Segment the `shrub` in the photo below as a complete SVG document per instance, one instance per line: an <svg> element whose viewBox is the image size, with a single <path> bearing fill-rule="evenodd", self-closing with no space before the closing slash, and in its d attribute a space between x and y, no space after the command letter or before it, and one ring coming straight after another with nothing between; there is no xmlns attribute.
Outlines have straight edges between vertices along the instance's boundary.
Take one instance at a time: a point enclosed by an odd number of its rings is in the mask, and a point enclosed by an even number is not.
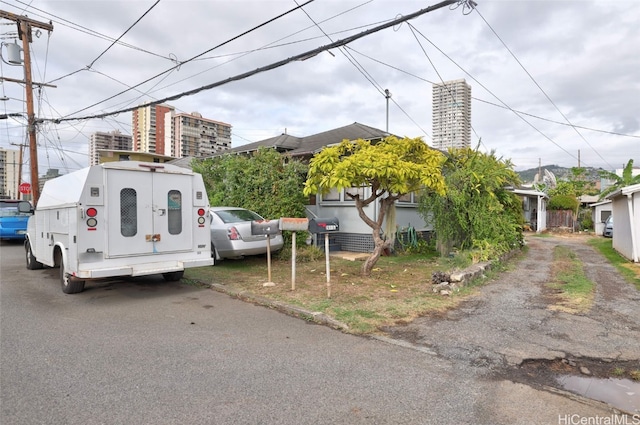
<svg viewBox="0 0 640 425"><path fill-rule="evenodd" d="M554 196L550 199L548 204L547 209L552 210L569 210L576 211L578 207L579 203L578 199L572 195L559 194Z"/></svg>

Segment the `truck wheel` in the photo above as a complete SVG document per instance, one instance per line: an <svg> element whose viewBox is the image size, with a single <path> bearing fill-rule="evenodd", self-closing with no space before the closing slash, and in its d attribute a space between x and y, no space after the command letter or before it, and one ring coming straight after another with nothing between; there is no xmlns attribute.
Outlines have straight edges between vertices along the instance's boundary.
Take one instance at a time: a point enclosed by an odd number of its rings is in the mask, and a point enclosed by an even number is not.
<svg viewBox="0 0 640 425"><path fill-rule="evenodd" d="M59 261L60 267L60 279L63 292L67 294L73 294L78 293L83 291L84 289L85 282L73 279L67 274L65 268L64 261L61 256Z"/></svg>
<svg viewBox="0 0 640 425"><path fill-rule="evenodd" d="M29 241L27 240L25 243L26 261L27 269L32 270L41 269L43 266L43 264L37 261L34 255L33 255Z"/></svg>
<svg viewBox="0 0 640 425"><path fill-rule="evenodd" d="M178 272L173 272L163 273L163 278L167 281L178 281L183 277L184 273L184 271L176 271Z"/></svg>

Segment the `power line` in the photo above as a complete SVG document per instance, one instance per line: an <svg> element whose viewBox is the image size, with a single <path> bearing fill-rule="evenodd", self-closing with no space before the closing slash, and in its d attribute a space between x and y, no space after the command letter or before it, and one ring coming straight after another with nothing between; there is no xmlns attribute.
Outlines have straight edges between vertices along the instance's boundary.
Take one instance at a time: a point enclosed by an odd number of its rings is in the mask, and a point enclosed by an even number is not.
<svg viewBox="0 0 640 425"><path fill-rule="evenodd" d="M568 124L565 122L561 122L519 110L512 110L518 113L524 115L540 120L563 126L570 126L589 131L624 137L636 138L640 139L640 135L635 135L588 127L572 124ZM348 46L346 48L370 60L422 81L431 84L436 84L435 82L400 68L394 65L385 62L363 53ZM511 109L505 106L483 99L472 96L473 100L488 104L502 109L511 110Z"/></svg>
<svg viewBox="0 0 640 425"><path fill-rule="evenodd" d="M541 135L546 139L559 148L571 157L577 160L579 159L564 148L528 121L521 115L503 101L495 94L474 77L449 56L444 52L416 28L416 32L419 34L428 42L462 71L472 79L494 97L508 109L512 112L519 118Z"/></svg>
<svg viewBox="0 0 640 425"><path fill-rule="evenodd" d="M91 108L114 98L146 83L178 68L184 64L192 61L214 50L240 38L278 19L291 13L305 5L306 5L316 0L309 0L301 6L298 6L287 11L258 25L211 48L185 61L181 62L177 65L166 70L135 85L108 98L81 109L65 116L65 118Z"/></svg>
<svg viewBox="0 0 640 425"><path fill-rule="evenodd" d="M609 167L614 168L606 160L587 140L570 121L568 118L560 109L524 66L521 62L488 22L480 12L478 9L475 9L478 14L485 23L502 44L505 48L538 88L544 95L547 99L561 115L565 120L574 130L587 144Z"/></svg>
<svg viewBox="0 0 640 425"><path fill-rule="evenodd" d="M445 1L410 14L406 16L400 17L378 26L327 45L316 48L277 62L235 76L174 95L166 97L157 101L151 102L131 108L124 109L112 112L81 117L52 119L44 119L40 121L47 121L60 122L74 120L79 120L97 118L101 118L125 112L129 112L140 107L144 107L175 100L223 85L234 81L238 81L263 72L278 68L293 61L305 60L318 54L323 51L346 45L354 41L364 37L427 13L458 2L458 0L445 0Z"/></svg>
<svg viewBox="0 0 640 425"><path fill-rule="evenodd" d="M115 40L86 67L90 70L94 64L112 47L125 35L136 25L160 2L160 0L156 0L156 2L149 8L122 34Z"/></svg>

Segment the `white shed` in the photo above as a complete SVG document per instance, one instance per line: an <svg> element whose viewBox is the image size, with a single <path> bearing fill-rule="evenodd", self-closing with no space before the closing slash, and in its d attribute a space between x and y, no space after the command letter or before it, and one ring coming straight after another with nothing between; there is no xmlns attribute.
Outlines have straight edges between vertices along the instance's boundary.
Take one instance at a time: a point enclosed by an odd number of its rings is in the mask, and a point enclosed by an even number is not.
<svg viewBox="0 0 640 425"><path fill-rule="evenodd" d="M600 202L594 203L589 206L592 208L592 222L593 220L595 234L602 235L604 230L604 223L608 217L612 214L612 200L606 200Z"/></svg>
<svg viewBox="0 0 640 425"><path fill-rule="evenodd" d="M547 229L546 210L548 195L543 192L531 189L513 189L514 193L521 197L523 205L523 214L525 223L528 223L536 233L541 233Z"/></svg>
<svg viewBox="0 0 640 425"><path fill-rule="evenodd" d="M639 262L640 252L640 183L617 190L606 197L612 201L612 213L614 217L613 248L625 257L635 262Z"/></svg>

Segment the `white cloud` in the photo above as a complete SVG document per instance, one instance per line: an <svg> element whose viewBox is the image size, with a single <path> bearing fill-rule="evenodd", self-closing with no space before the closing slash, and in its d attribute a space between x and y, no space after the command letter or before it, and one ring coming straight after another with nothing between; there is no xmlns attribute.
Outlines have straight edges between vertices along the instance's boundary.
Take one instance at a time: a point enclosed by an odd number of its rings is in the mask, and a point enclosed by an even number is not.
<svg viewBox="0 0 640 425"><path fill-rule="evenodd" d="M416 33L405 23L350 43L351 61L338 49L185 98L170 103L183 112L200 112L206 117L232 124L234 146L287 132L301 137L358 121L384 130L386 123L384 88L392 92L389 115L390 132L413 137L431 134L431 81L466 78L473 90L472 124L484 147L513 160L518 170L550 163L575 167L580 150L581 165L607 168L618 167L632 157L640 165L640 139L638 58L640 6L636 1L478 1L478 10L467 15L445 7L410 21ZM0 6L5 10L55 24L49 39L46 33L33 40L34 81L47 81L78 71L53 83L58 88L46 88L37 116L56 119L91 106L173 67L170 57L183 61L208 50L296 6L293 0L249 1L161 1L120 40L136 48L114 45L95 62L91 70L85 70L112 42L86 33L94 31L117 38L154 3L138 1L112 1L36 0L29 2L8 0ZM262 67L331 42L302 11L297 11L210 52L131 91L77 113L76 117L111 111L186 91ZM430 6L421 1L351 1L316 0L304 8L333 40L341 39L383 22ZM130 112L113 117L43 125L39 131L41 173L49 166L72 169L87 165L87 141L92 131L130 131ZM628 137L572 128L527 116L528 124L511 111L482 102L489 101L566 125L566 121L491 31L491 27L572 124L595 129L635 135ZM24 142L24 124L21 120L0 120L0 146ZM23 100L23 87L5 81L2 94ZM24 111L24 102L12 100L0 103L0 113ZM22 69L2 64L2 76L21 79ZM5 40L16 27L2 25ZM367 78L350 62L355 60L366 72ZM246 53L269 45L268 49Z"/></svg>

